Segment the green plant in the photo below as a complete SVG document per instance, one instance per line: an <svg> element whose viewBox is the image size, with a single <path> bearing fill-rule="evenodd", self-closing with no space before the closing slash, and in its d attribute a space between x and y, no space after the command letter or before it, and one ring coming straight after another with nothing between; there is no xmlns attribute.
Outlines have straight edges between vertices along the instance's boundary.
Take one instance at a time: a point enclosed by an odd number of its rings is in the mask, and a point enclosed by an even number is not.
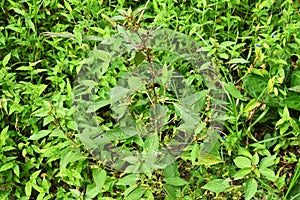
<svg viewBox="0 0 300 200"><path fill-rule="evenodd" d="M268 181L273 182L281 189L284 185L285 181L276 176L274 170L269 168L275 165L279 161L276 159L276 155L270 155L261 159L260 160L259 155L257 152L252 156L247 149L241 148L240 147L238 155L234 160L235 165L240 169L233 175L234 180L244 179L244 178L248 179L245 185L245 194L244 199L250 199L255 196L258 188L258 184L257 180L262 183L263 179L261 178L266 178ZM268 183L263 185L269 189Z"/></svg>

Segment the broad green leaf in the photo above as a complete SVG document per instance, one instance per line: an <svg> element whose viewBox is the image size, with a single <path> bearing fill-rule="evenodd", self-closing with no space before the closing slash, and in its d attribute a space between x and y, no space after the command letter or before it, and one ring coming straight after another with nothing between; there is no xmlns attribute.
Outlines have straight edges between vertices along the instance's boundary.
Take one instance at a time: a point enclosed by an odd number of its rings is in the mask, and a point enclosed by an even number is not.
<svg viewBox="0 0 300 200"><path fill-rule="evenodd" d="M74 96L72 87L69 79L67 79L66 84L66 88L67 94L71 97L73 97Z"/></svg>
<svg viewBox="0 0 300 200"><path fill-rule="evenodd" d="M164 178L164 180L167 184L175 186L182 186L187 184L187 182L185 180L178 177L175 177L171 178Z"/></svg>
<svg viewBox="0 0 300 200"><path fill-rule="evenodd" d="M91 184L87 185L86 192L86 198L88 199L92 199L96 197L101 191L101 187L100 185L96 185L96 183Z"/></svg>
<svg viewBox="0 0 300 200"><path fill-rule="evenodd" d="M110 104L110 100L101 100L103 101L93 103L93 104L89 106L86 112L89 113L91 113L97 111L97 110Z"/></svg>
<svg viewBox="0 0 300 200"><path fill-rule="evenodd" d="M288 195L288 198L286 199L291 200L299 200L300 196L300 183L299 181L295 183L291 189Z"/></svg>
<svg viewBox="0 0 300 200"><path fill-rule="evenodd" d="M156 157L154 156L151 157L153 158L149 158L145 159L145 163L142 163L140 167L140 170L143 171L144 174L149 178L153 177L152 176L152 172L154 170L152 170L154 168L162 168L161 165L159 165L153 164ZM151 167L154 167L152 169L151 169ZM154 154L149 154L152 155Z"/></svg>
<svg viewBox="0 0 300 200"><path fill-rule="evenodd" d="M243 156L239 156L235 158L234 161L235 165L239 168L245 168L252 167L251 161L250 159Z"/></svg>
<svg viewBox="0 0 300 200"><path fill-rule="evenodd" d="M169 68L167 64L164 64L162 68L162 74L159 78L158 76L158 79L162 85L166 85L170 80L173 75L174 71L173 73L174 70Z"/></svg>
<svg viewBox="0 0 300 200"><path fill-rule="evenodd" d="M200 155L199 153L198 160L196 163L200 165L210 166L213 165L220 163L221 163L224 161L222 160L218 157L212 155L208 153L201 153Z"/></svg>
<svg viewBox="0 0 300 200"><path fill-rule="evenodd" d="M238 155L244 156L249 158L252 159L252 155L249 153L248 149L241 147L238 149Z"/></svg>
<svg viewBox="0 0 300 200"><path fill-rule="evenodd" d="M242 58L234 58L236 59L232 59L228 62L226 63L229 64L243 64L248 63L250 62Z"/></svg>
<svg viewBox="0 0 300 200"><path fill-rule="evenodd" d="M50 115L49 115L43 119L43 126L45 126L54 121L55 121L55 120L54 116Z"/></svg>
<svg viewBox="0 0 300 200"><path fill-rule="evenodd" d="M25 186L25 193L27 197L30 197L31 195L32 189L32 185L31 181L28 181Z"/></svg>
<svg viewBox="0 0 300 200"><path fill-rule="evenodd" d="M54 129L56 130L53 130L49 136L52 137L64 137L65 136L63 131L59 129Z"/></svg>
<svg viewBox="0 0 300 200"><path fill-rule="evenodd" d="M251 143L250 146L255 148L255 150L253 151L259 150L261 155L270 156L271 156L271 154L269 150L267 149L266 148L265 144L255 143Z"/></svg>
<svg viewBox="0 0 300 200"><path fill-rule="evenodd" d="M36 190L39 194L44 193L44 189L38 185L35 181L32 181L32 188Z"/></svg>
<svg viewBox="0 0 300 200"><path fill-rule="evenodd" d="M62 156L61 155L60 166L61 170L63 168L67 168L65 167L69 164L67 163L72 163L85 158L83 155L78 152L66 151L68 152L64 152Z"/></svg>
<svg viewBox="0 0 300 200"><path fill-rule="evenodd" d="M129 162L131 164L135 164L139 162L139 158L136 156L128 156L126 157L121 160Z"/></svg>
<svg viewBox="0 0 300 200"><path fill-rule="evenodd" d="M150 151L150 150L154 151L158 151L159 145L159 140L160 142L159 135L155 133L150 133L150 135L148 135L144 143L144 147L145 151Z"/></svg>
<svg viewBox="0 0 300 200"><path fill-rule="evenodd" d="M80 199L81 193L78 189L70 189L70 192L73 196L74 197L77 199Z"/></svg>
<svg viewBox="0 0 300 200"><path fill-rule="evenodd" d="M99 168L96 168L92 170L93 181L94 181L96 185L100 186L100 188L102 188L105 182L106 178L106 171Z"/></svg>
<svg viewBox="0 0 300 200"><path fill-rule="evenodd" d="M226 47L231 46L237 43L235 42L229 41L225 41L223 42L218 46L222 47Z"/></svg>
<svg viewBox="0 0 300 200"><path fill-rule="evenodd" d="M5 37L1 31L0 32L0 43L2 43L5 47Z"/></svg>
<svg viewBox="0 0 300 200"><path fill-rule="evenodd" d="M131 127L123 127L121 128L115 128L106 132L105 133L102 138L102 139L106 140L108 139L109 141L122 140L129 138L136 135L137 134L137 130Z"/></svg>
<svg viewBox="0 0 300 200"><path fill-rule="evenodd" d="M250 178L250 180L249 178L246 184L245 193L245 200L249 200L254 197L255 193L256 195L258 185L256 180L254 178Z"/></svg>
<svg viewBox="0 0 300 200"><path fill-rule="evenodd" d="M258 75L253 74L249 74L243 78L243 82L246 92L252 97L259 100L260 101L267 93L267 89L266 91L268 80L268 79L264 77L262 77Z"/></svg>
<svg viewBox="0 0 300 200"><path fill-rule="evenodd" d="M80 173L76 170L74 169L70 170L66 168L65 168L61 170L60 170L56 176L59 177L65 177L71 180L74 180L72 181L68 181L68 184L76 186L80 185L80 181L84 178L82 178Z"/></svg>
<svg viewBox="0 0 300 200"><path fill-rule="evenodd" d="M108 16L103 13L101 13L101 17L107 21L114 27L116 27L116 23L114 21L110 20L109 16Z"/></svg>
<svg viewBox="0 0 300 200"><path fill-rule="evenodd" d="M22 10L18 8L12 8L15 12L23 16L27 15L26 14L26 11L24 10Z"/></svg>
<svg viewBox="0 0 300 200"><path fill-rule="evenodd" d="M82 32L83 32L81 27L77 26L75 26L75 28L73 30L75 36L75 40L81 47L82 41Z"/></svg>
<svg viewBox="0 0 300 200"><path fill-rule="evenodd" d="M89 27L89 29L90 29L101 34L101 35L105 34L105 30L99 27Z"/></svg>
<svg viewBox="0 0 300 200"><path fill-rule="evenodd" d="M105 62L109 62L110 60L110 54L107 52L102 50L96 49L94 49L93 53L96 58L100 59Z"/></svg>
<svg viewBox="0 0 300 200"><path fill-rule="evenodd" d="M287 65L288 65L288 64L285 59L276 59L276 61L278 64Z"/></svg>
<svg viewBox="0 0 300 200"><path fill-rule="evenodd" d="M134 185L139 178L139 175L137 174L132 174L128 175L120 179L119 180L116 184L117 185Z"/></svg>
<svg viewBox="0 0 300 200"><path fill-rule="evenodd" d="M11 52L5 56L3 60L3 66L5 67L9 61L11 57Z"/></svg>
<svg viewBox="0 0 300 200"><path fill-rule="evenodd" d="M268 71L264 69L265 70L253 68L251 72L253 74L261 76L259 77L267 76L268 75Z"/></svg>
<svg viewBox="0 0 300 200"><path fill-rule="evenodd" d="M14 172L17 177L19 177L20 171L19 165L15 164L14 163L13 170Z"/></svg>
<svg viewBox="0 0 300 200"><path fill-rule="evenodd" d="M48 86L49 85L41 84L39 85L38 85L37 89L36 93L37 91L38 96L40 96L45 90Z"/></svg>
<svg viewBox="0 0 300 200"><path fill-rule="evenodd" d="M200 104L204 107L206 99L205 101L206 95L210 92L207 90L201 90L203 91L198 91L182 99L181 100L182 105L187 106L185 107L189 107L193 108L190 106L196 105L200 103ZM197 108L196 106L197 110L199 110L203 108L201 107ZM203 105L202 104L202 100L203 101Z"/></svg>
<svg viewBox="0 0 300 200"><path fill-rule="evenodd" d="M68 121L67 124L67 126L69 129L76 130L74 131L78 130L78 127L76 122L74 121Z"/></svg>
<svg viewBox="0 0 300 200"><path fill-rule="evenodd" d="M137 185L132 185L126 189L123 193L123 194L125 197L129 195L133 190L137 188Z"/></svg>
<svg viewBox="0 0 300 200"><path fill-rule="evenodd" d="M193 112L187 108L184 107L176 103L174 103L175 112L184 120L184 122L191 126L193 126L199 123L198 117L196 116L195 112Z"/></svg>
<svg viewBox="0 0 300 200"><path fill-rule="evenodd" d="M218 54L219 57L223 59L228 59L229 57L230 56L226 53L222 53Z"/></svg>
<svg viewBox="0 0 300 200"><path fill-rule="evenodd" d="M135 65L137 66L144 61L146 57L145 53L144 53L140 51L136 52L134 59Z"/></svg>
<svg viewBox="0 0 300 200"><path fill-rule="evenodd" d="M123 87L117 86L118 87L114 87L111 91L110 98L112 103L114 103L120 101L122 99L126 99L127 95L130 91L129 89Z"/></svg>
<svg viewBox="0 0 300 200"><path fill-rule="evenodd" d="M164 189L167 193L168 194L166 199L169 200L175 200L176 198L176 187L171 185L165 184L163 186Z"/></svg>
<svg viewBox="0 0 300 200"><path fill-rule="evenodd" d="M206 189L213 192L217 193L224 192L226 188L228 188L230 186L229 182L232 181L228 178L224 180L222 179L216 179L209 182L202 187L200 188Z"/></svg>
<svg viewBox="0 0 300 200"><path fill-rule="evenodd" d="M193 146L191 153L191 158L192 164L193 166L195 162L198 157L200 151L200 147L199 144L195 143Z"/></svg>
<svg viewBox="0 0 300 200"><path fill-rule="evenodd" d="M5 146L0 149L4 152L9 151L16 149L15 147L11 146Z"/></svg>
<svg viewBox="0 0 300 200"><path fill-rule="evenodd" d="M258 168L254 168L253 173L254 171L254 173L257 177L258 178L262 177L261 176L261 174Z"/></svg>
<svg viewBox="0 0 300 200"><path fill-rule="evenodd" d="M256 151L251 160L253 164L254 163L256 165L258 165L259 161L259 157L257 152Z"/></svg>
<svg viewBox="0 0 300 200"><path fill-rule="evenodd" d="M28 27L34 32L36 32L35 26L31 19L27 17L26 16L25 20L27 27Z"/></svg>
<svg viewBox="0 0 300 200"><path fill-rule="evenodd" d="M33 115L37 117L44 117L49 116L50 109L48 109L44 107L43 107L39 109L34 112Z"/></svg>
<svg viewBox="0 0 300 200"><path fill-rule="evenodd" d="M37 200L44 200L45 198L44 197L46 194L44 190L43 190L40 192L39 193L36 199Z"/></svg>
<svg viewBox="0 0 300 200"><path fill-rule="evenodd" d="M235 98L243 100L243 97L239 90L237 90L233 83L229 82L231 83L227 83L223 82L222 84L223 84L225 91L229 93L229 94Z"/></svg>
<svg viewBox="0 0 300 200"><path fill-rule="evenodd" d="M292 73L291 78L291 87L300 86L300 70L296 70Z"/></svg>
<svg viewBox="0 0 300 200"><path fill-rule="evenodd" d="M297 95L291 95L286 97L286 99L284 99L280 102L280 106L282 107L286 107L285 106L289 108L290 108L300 111L300 96L299 94Z"/></svg>
<svg viewBox="0 0 300 200"><path fill-rule="evenodd" d="M121 26L122 25L117 25L117 29L119 34L121 34L124 38L126 40L130 40L128 41L132 40L131 37L130 39L126 31L125 27Z"/></svg>
<svg viewBox="0 0 300 200"><path fill-rule="evenodd" d="M284 120L289 120L290 116L289 111L287 107L284 107L282 117Z"/></svg>
<svg viewBox="0 0 300 200"><path fill-rule="evenodd" d="M51 130L42 130L37 133L32 135L27 139L32 140L37 140L47 136L47 135L51 133Z"/></svg>
<svg viewBox="0 0 300 200"><path fill-rule="evenodd" d="M99 83L92 80L79 80L79 84L85 86L89 88L95 88ZM47 79L51 80L48 78L47 78Z"/></svg>
<svg viewBox="0 0 300 200"><path fill-rule="evenodd" d="M68 2L69 1L64 1L64 4L67 9L71 14L72 12L72 8Z"/></svg>
<svg viewBox="0 0 300 200"><path fill-rule="evenodd" d="M0 172L5 171L9 169L13 168L14 164L13 162L8 162L10 163L7 163L0 167Z"/></svg>
<svg viewBox="0 0 300 200"><path fill-rule="evenodd" d="M243 111L245 112L249 112L253 110L259 106L260 105L262 104L255 99L253 99L249 101L245 107Z"/></svg>
<svg viewBox="0 0 300 200"><path fill-rule="evenodd" d="M144 84L141 78L134 76L132 77L130 77L128 81L129 87L131 91L137 91L144 88Z"/></svg>
<svg viewBox="0 0 300 200"><path fill-rule="evenodd" d="M241 169L232 177L236 180L240 179L245 178L245 176L249 174L249 172L250 174L252 170L250 169L252 168L243 168Z"/></svg>
<svg viewBox="0 0 300 200"><path fill-rule="evenodd" d="M136 189L128 195L126 199L135 200L140 200L144 193L145 193L145 189L141 188L138 188Z"/></svg>
<svg viewBox="0 0 300 200"><path fill-rule="evenodd" d="M285 182L287 174L284 174L280 177L279 177L275 183L275 184L279 190L283 188L286 184L286 180ZM300 186L299 188L299 195L300 193Z"/></svg>
<svg viewBox="0 0 300 200"><path fill-rule="evenodd" d="M8 130L9 126L6 126L3 130L2 128L0 135L4 135L2 136L6 135L6 134Z"/></svg>
<svg viewBox="0 0 300 200"><path fill-rule="evenodd" d="M112 21L116 21L114 22L121 21L122 21L126 19L126 17L121 15L116 15L118 16L115 16L109 19Z"/></svg>
<svg viewBox="0 0 300 200"><path fill-rule="evenodd" d="M276 181L277 177L276 179L275 173L274 171L268 168L266 168L260 169L259 167L259 172L269 180L272 181Z"/></svg>
<svg viewBox="0 0 300 200"><path fill-rule="evenodd" d="M300 84L289 88L290 91L292 91L300 93ZM299 79L300 79L300 78L299 77Z"/></svg>
<svg viewBox="0 0 300 200"><path fill-rule="evenodd" d="M167 178L179 177L180 175L179 171L178 170L178 164L175 162L165 167L163 171L164 171L164 177Z"/></svg>
<svg viewBox="0 0 300 200"><path fill-rule="evenodd" d="M153 195L151 190L147 190L144 194L144 196L145 200L154 200L154 195Z"/></svg>
<svg viewBox="0 0 300 200"><path fill-rule="evenodd" d="M39 170L37 171L36 171L30 175L30 179L33 181L37 179L37 178L41 172L43 170Z"/></svg>
<svg viewBox="0 0 300 200"><path fill-rule="evenodd" d="M151 107L149 111L150 111L151 120L153 120L154 121L150 124L155 127L159 127L165 125L169 120L170 119L166 118L167 114L168 114L169 110L167 106L164 106L160 104L158 104L156 105ZM161 130L157 129L156 128L156 132Z"/></svg>
<svg viewBox="0 0 300 200"><path fill-rule="evenodd" d="M268 167L273 165L276 158L276 155L271 155L273 156L269 156L262 159L259 165L259 169L264 169Z"/></svg>

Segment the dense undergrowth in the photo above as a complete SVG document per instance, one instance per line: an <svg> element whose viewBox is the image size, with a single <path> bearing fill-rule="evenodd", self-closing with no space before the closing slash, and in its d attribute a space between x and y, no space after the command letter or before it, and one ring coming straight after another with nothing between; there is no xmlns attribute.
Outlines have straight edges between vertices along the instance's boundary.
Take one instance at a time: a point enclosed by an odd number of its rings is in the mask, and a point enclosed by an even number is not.
<svg viewBox="0 0 300 200"><path fill-rule="evenodd" d="M264 0L253 1L203 0L159 0L147 1L49 0L20 1L2 0L0 6L0 97L0 199L186 199L300 199L300 117L300 72L298 59L300 55L300 2ZM73 102L77 80L92 52L97 52L97 47L104 39L113 38L118 42L115 35L131 31L143 30L152 27L160 27L182 33L201 45L216 67L225 96L221 126L216 139L209 152L203 153L203 143L209 131L208 126L213 114L206 85L199 73L183 60L169 61L173 54L158 51L154 54L144 47L135 52L131 49L119 55L109 67L102 66L99 81L95 86L95 97L98 103L89 111L95 113L99 126L109 133L117 128L114 114L123 113L109 105L111 90L130 71L142 68L143 63L169 64L170 68L163 68L166 73L174 71L181 73L197 96L196 110L200 118L197 125L197 133L176 160L165 167L151 172L137 173L133 168L124 172L111 168L98 157L97 150L87 145L91 140L85 140L80 133L81 128L75 116L76 108ZM165 145L177 130L181 119L192 119L177 102L176 95L170 91L166 92L163 85L139 84L129 81L130 89L138 91L130 97L130 112L138 124L152 122L149 107L154 101L159 103L159 112L165 114L170 123L161 130L159 138L145 139L131 135L116 139L114 144L121 148L142 151L156 145ZM100 51L99 59L106 60L105 51Z"/></svg>

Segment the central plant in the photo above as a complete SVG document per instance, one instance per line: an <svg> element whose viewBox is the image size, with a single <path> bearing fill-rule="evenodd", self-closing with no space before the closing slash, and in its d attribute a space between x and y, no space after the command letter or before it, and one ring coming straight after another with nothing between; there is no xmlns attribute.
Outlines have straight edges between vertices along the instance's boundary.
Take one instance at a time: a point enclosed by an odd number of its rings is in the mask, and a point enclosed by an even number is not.
<svg viewBox="0 0 300 200"><path fill-rule="evenodd" d="M75 89L75 103L77 110L74 116L79 128L78 136L85 145L94 152L94 155L114 169L123 170L131 173L150 172L155 169L162 169L179 157L186 147L202 135L205 139L201 150L206 153L211 152L214 146L218 141L218 135L216 128L221 126L220 120L216 119L222 112L221 103L223 99L223 91L216 72L201 46L187 36L171 30L161 28L128 30L121 26L117 26L118 32L114 37L103 40L99 46L95 48L82 67L77 79L77 85ZM102 95L104 90L99 84L106 74L111 71L117 71L118 80L116 84ZM105 107L108 108L109 114L113 119L109 125L99 122L97 114L102 112ZM184 74L192 74L190 79L186 79ZM218 107L216 103L218 99Z"/></svg>

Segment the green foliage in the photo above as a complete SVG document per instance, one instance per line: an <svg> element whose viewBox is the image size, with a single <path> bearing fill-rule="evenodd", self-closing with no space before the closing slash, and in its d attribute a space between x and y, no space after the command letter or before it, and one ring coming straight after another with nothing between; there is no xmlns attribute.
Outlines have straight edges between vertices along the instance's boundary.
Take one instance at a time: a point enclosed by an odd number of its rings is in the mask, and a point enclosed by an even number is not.
<svg viewBox="0 0 300 200"><path fill-rule="evenodd" d="M0 199L219 199L299 199L300 178L299 151L300 140L299 103L299 61L295 58L300 57L299 12L300 6L297 1L241 1L213 0L209 1L177 0L130 1L118 0L64 0L1 1L0 42ZM178 130L188 130L190 124L194 125L196 134L192 141L176 159L163 168L139 174L133 173L139 167L147 168L148 164L140 164L135 157L126 157L127 161L137 164L125 173L110 168L97 157L98 142L92 138L78 134L83 129L75 119L76 111L72 100L80 93L74 93L77 75L93 62L87 57L101 60L101 70L97 71L97 81L85 81L86 88L95 88L95 103L85 107L88 114L95 114L95 121L107 135L107 139L113 140L124 149L147 151L155 150L168 143ZM198 71L190 68L187 55L168 52L169 46L161 46L149 61L150 50L142 49L136 51L128 44L127 50L113 55L102 49L98 49L99 43L114 38L113 42L115 50L122 41L115 37L119 33L124 38L129 30L141 30L148 27L164 27L185 34L200 44L214 63L222 77L220 82L225 94L220 102L210 98L209 87ZM136 76L130 76L124 87L116 87L119 80L150 61L161 64L161 76L155 80L165 86L174 71L179 72L193 92L179 103L175 94L163 87L148 89L149 85ZM170 122L159 132L144 140L131 130L116 127L114 118L122 117L122 107L110 106L112 98L115 105L122 101L123 94L130 94L130 110L137 125L141 127L152 119L153 113L164 117L158 118L157 123ZM209 125L214 118L223 128L218 133L210 132ZM210 99L223 113L218 119L210 106ZM156 110L148 109L153 101L160 103ZM189 123L178 127L180 117ZM196 112L198 117L193 116L187 107ZM170 138L160 138L168 132ZM152 159L148 154L148 163ZM87 149L85 143L91 144Z"/></svg>
<svg viewBox="0 0 300 200"><path fill-rule="evenodd" d="M267 180L271 181L275 183L278 182L278 177L275 176L275 172L270 168L268 168L275 164L274 163L276 158L276 155L269 156L264 158L260 159L258 154L257 152L253 155L251 155L249 151L246 149L241 148L238 153L242 156L237 156L234 160L235 165L240 169L234 174L233 178L236 180L246 178L247 180L245 187L245 194L244 198L246 199L250 199L255 196L256 192L257 192L258 184L256 178L260 180L262 178L261 175Z"/></svg>

